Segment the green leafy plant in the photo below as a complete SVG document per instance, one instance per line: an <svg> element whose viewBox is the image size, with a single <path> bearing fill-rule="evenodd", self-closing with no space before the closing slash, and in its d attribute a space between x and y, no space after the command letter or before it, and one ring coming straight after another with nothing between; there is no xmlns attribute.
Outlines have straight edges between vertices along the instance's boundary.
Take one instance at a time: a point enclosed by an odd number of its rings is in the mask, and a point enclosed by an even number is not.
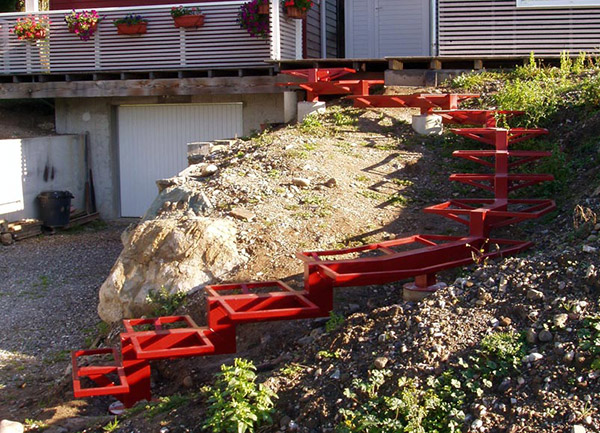
<svg viewBox="0 0 600 433"><path fill-rule="evenodd" d="M215 383L212 389L204 389L210 396L208 400L207 419L203 427L210 430L214 433L237 433L254 432L257 426L272 423L271 415L274 409L274 401L276 394L265 385L256 383L256 369L252 362L247 360L236 358L233 366L223 365Z"/></svg>
<svg viewBox="0 0 600 433"><path fill-rule="evenodd" d="M442 389L430 387L422 389L415 380L402 377L396 380L396 386L387 386L386 381L393 374L388 370L370 370L368 380L358 379L353 380L352 387L344 389L344 396L351 401L351 408L343 408L339 410L344 420L336 427L338 432L347 433L360 431L368 433L407 432L419 433L438 432L458 432L465 414L459 409L460 401L445 401L441 393ZM387 392L381 392L385 387Z"/></svg>
<svg viewBox="0 0 600 433"><path fill-rule="evenodd" d="M170 316L181 306L185 305L186 299L186 294L182 292L176 292L172 294L164 287L161 287L161 289L157 291L150 291L145 300L154 307L152 313L154 317L164 316Z"/></svg>
<svg viewBox="0 0 600 433"><path fill-rule="evenodd" d="M326 332L330 332L341 327L344 322L344 316L331 311L330 314L329 319L325 324L325 328Z"/></svg>
<svg viewBox="0 0 600 433"><path fill-rule="evenodd" d="M102 428L103 431L109 433L116 431L119 427L119 421L115 415L115 418L104 426Z"/></svg>
<svg viewBox="0 0 600 433"><path fill-rule="evenodd" d="M579 343L579 348L590 353L593 357L591 368L594 370L600 370L600 316L595 317L587 317L584 319L582 328L578 331Z"/></svg>

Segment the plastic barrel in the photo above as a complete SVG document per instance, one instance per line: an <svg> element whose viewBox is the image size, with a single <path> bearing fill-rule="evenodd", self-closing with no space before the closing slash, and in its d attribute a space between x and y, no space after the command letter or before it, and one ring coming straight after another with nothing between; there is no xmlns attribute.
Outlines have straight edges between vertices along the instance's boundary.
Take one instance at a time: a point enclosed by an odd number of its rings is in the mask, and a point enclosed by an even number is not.
<svg viewBox="0 0 600 433"><path fill-rule="evenodd" d="M59 227L67 225L69 223L71 199L75 197L68 191L47 191L39 194L37 198L40 204L40 216L43 222L43 225L49 227Z"/></svg>

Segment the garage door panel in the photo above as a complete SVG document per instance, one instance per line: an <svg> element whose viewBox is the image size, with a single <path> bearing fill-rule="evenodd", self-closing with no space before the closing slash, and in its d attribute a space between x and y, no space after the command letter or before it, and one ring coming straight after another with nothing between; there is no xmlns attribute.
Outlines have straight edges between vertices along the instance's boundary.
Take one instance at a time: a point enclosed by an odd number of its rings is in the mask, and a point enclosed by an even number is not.
<svg viewBox="0 0 600 433"><path fill-rule="evenodd" d="M187 167L187 143L192 142L231 138L243 134L242 103L229 103L227 104L177 104L120 106L118 110L118 121L121 203L121 215L125 217L137 217L143 215L157 195L156 180L173 176Z"/></svg>

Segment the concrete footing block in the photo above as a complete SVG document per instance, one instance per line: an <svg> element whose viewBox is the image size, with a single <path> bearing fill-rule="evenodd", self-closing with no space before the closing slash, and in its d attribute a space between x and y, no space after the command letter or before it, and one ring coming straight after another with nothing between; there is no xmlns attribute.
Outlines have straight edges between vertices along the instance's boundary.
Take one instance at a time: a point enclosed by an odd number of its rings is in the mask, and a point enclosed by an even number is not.
<svg viewBox="0 0 600 433"><path fill-rule="evenodd" d="M425 288L419 287L413 282L412 283L403 284L403 301L419 301L441 289L442 289L448 286L445 283L439 282L433 285L429 286Z"/></svg>
<svg viewBox="0 0 600 433"><path fill-rule="evenodd" d="M432 114L428 114L426 115L413 115L412 120L412 126L413 130L419 134L424 135L438 135L442 134L443 130L442 117L438 115Z"/></svg>
<svg viewBox="0 0 600 433"><path fill-rule="evenodd" d="M321 114L325 112L326 106L325 102L320 101L312 102L303 101L298 103L297 108L297 114L298 122L302 122L307 115L314 114Z"/></svg>

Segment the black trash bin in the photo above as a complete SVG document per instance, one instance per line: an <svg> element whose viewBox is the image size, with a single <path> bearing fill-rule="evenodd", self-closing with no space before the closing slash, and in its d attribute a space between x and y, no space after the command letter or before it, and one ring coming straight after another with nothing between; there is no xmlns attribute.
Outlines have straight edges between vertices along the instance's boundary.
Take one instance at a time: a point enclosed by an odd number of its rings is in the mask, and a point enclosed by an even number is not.
<svg viewBox="0 0 600 433"><path fill-rule="evenodd" d="M39 194L37 198L40 204L40 215L44 226L51 227L59 227L67 225L69 223L71 199L75 197L68 191L47 191Z"/></svg>

